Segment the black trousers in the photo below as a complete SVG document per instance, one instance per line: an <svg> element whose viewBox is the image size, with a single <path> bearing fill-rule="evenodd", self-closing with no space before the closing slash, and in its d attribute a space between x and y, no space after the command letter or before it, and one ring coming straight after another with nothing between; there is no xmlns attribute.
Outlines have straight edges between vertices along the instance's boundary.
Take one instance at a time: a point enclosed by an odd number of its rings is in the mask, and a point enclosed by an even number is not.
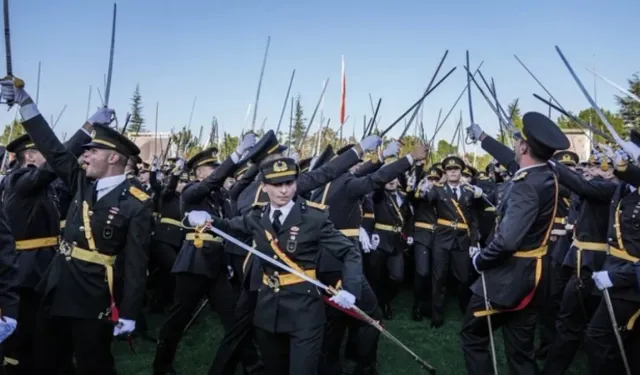
<svg viewBox="0 0 640 375"><path fill-rule="evenodd" d="M366 374L373 370L377 357L377 352L379 337L379 332L373 327L363 321L348 315L330 306L327 306L327 320L318 372L321 375L342 374L342 367L340 359L340 350L343 339L348 328L349 336L346 349L347 353L346 357L356 362L356 369L355 374ZM363 282L360 299L355 303L361 310L374 319L380 320L382 316L376 297L366 278ZM319 279L326 284L335 285L341 276L341 271L319 274Z"/></svg>
<svg viewBox="0 0 640 375"><path fill-rule="evenodd" d="M5 367L5 372L9 375L33 374L34 355L33 350L37 318L40 302L40 296L33 289L27 288L19 288L19 294L20 300L17 319L18 324L16 329L12 335L7 339L3 345L4 355L17 361L17 365L14 366L8 363Z"/></svg>
<svg viewBox="0 0 640 375"><path fill-rule="evenodd" d="M431 248L416 242L414 245L415 265L414 286L414 296L416 301L420 302L422 306L430 310L431 300Z"/></svg>
<svg viewBox="0 0 640 375"><path fill-rule="evenodd" d="M586 347L589 363L589 374L594 375L619 374L625 374L621 353L614 334L611 321L604 298L600 302L587 328L587 336ZM612 299L613 309L617 325L622 328L621 333L627 358L629 360L632 374L640 374L640 369L640 321L636 323L630 331L626 326L630 320L640 309L640 303L616 299Z"/></svg>
<svg viewBox="0 0 640 375"><path fill-rule="evenodd" d="M264 375L316 375L318 371L318 365L320 357L323 336L325 325L321 325L307 329L304 329L286 333L272 333L256 327L256 335L259 348L263 356L264 368Z"/></svg>
<svg viewBox="0 0 640 375"><path fill-rule="evenodd" d="M80 375L115 375L116 371L113 357L111 351L111 345L113 338L113 324L109 321L94 319L86 319L50 316L45 312L41 310L38 315L35 335L34 358L33 362L34 370L31 374L65 375L73 374ZM70 368L73 358L75 358L75 372Z"/></svg>
<svg viewBox="0 0 640 375"><path fill-rule="evenodd" d="M187 325L200 305L202 298L207 298L212 309L218 313L225 331L229 330L234 324L234 308L237 297L224 273L220 273L219 277L213 279L203 276L184 273L177 273L176 278L176 284L174 302L169 312L167 319L160 330L153 367L154 372L161 373L173 371L173 363L179 342Z"/></svg>
<svg viewBox="0 0 640 375"><path fill-rule="evenodd" d="M152 301L151 302L152 308L163 308L172 302L175 286L175 278L171 271L177 256L178 249L167 243L160 241L152 241L150 248L150 269L152 270L149 276L147 286L150 291Z"/></svg>
<svg viewBox="0 0 640 375"><path fill-rule="evenodd" d="M571 277L564 290L562 301L558 312L556 324L556 328L557 333L550 346L547 359L543 371L544 374L561 374L565 373L571 364L582 342L585 330L590 320L593 313L599 302L599 298L591 293L594 291L595 285L590 272L583 272L580 280L575 274Z"/></svg>
<svg viewBox="0 0 640 375"><path fill-rule="evenodd" d="M539 373L534 356L534 336L538 310L530 304L520 311L500 313L491 315L491 322L494 333L498 328L502 328L505 351L510 374L517 375L534 375ZM468 375L485 375L493 373L487 317L474 317L473 313L476 311L485 310L485 302L483 296L473 294L468 305L462 326L461 336L463 353Z"/></svg>
<svg viewBox="0 0 640 375"><path fill-rule="evenodd" d="M370 252L370 274L367 279L371 281L371 286L380 305L385 305L390 304L397 294L399 290L400 285L404 279L404 254L400 250L393 253L387 252L381 249L377 249Z"/></svg>
<svg viewBox="0 0 640 375"><path fill-rule="evenodd" d="M468 282L470 260L468 251L460 251L456 244L454 248L448 249L436 244L433 249L432 264L432 321L444 321L445 298L449 272L455 277L458 288L458 301L461 312L464 314L471 294Z"/></svg>

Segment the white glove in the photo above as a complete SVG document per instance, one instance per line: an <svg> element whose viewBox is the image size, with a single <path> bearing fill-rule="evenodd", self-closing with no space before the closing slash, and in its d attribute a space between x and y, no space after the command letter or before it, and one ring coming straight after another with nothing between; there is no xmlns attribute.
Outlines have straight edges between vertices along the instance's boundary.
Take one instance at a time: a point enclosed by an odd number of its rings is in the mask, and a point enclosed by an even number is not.
<svg viewBox="0 0 640 375"><path fill-rule="evenodd" d="M336 295L330 298L331 301L335 303L341 307L345 309L349 309L353 307L355 305L355 301L356 299L354 295L344 290L340 290Z"/></svg>
<svg viewBox="0 0 640 375"><path fill-rule="evenodd" d="M613 284L610 279L608 272L609 271L599 271L592 274L592 278L594 281L599 290L601 290L609 288L613 286Z"/></svg>
<svg viewBox="0 0 640 375"><path fill-rule="evenodd" d="M623 150L618 150L611 159L614 163L614 168L616 169L620 167L623 167L627 165L627 162L630 158L628 154Z"/></svg>
<svg viewBox="0 0 640 375"><path fill-rule="evenodd" d="M615 153L608 145L602 144L598 144L598 146L603 152L606 156L608 158L613 161L614 159L615 161Z"/></svg>
<svg viewBox="0 0 640 375"><path fill-rule="evenodd" d="M122 319L118 319L118 323L115 326L113 331L113 335L116 336L124 335L132 333L135 329L136 322L132 320Z"/></svg>
<svg viewBox="0 0 640 375"><path fill-rule="evenodd" d="M159 161L158 162L158 157L154 155L152 161L152 166L157 168Z"/></svg>
<svg viewBox="0 0 640 375"><path fill-rule="evenodd" d="M469 255L472 259L480 252L480 248L478 247L471 246L470 248L469 246Z"/></svg>
<svg viewBox="0 0 640 375"><path fill-rule="evenodd" d="M185 160L184 160L180 158L178 159L177 159L173 170L173 174L176 175L180 175L184 169L185 165Z"/></svg>
<svg viewBox="0 0 640 375"><path fill-rule="evenodd" d="M414 242L414 238L412 236L408 236L407 239L407 243L408 245L412 245Z"/></svg>
<svg viewBox="0 0 640 375"><path fill-rule="evenodd" d="M623 141L621 145L624 151L631 156L634 163L637 163L640 157L640 148L636 144L631 141Z"/></svg>
<svg viewBox="0 0 640 375"><path fill-rule="evenodd" d="M482 135L483 131L479 125L477 124L471 124L467 129L467 133L472 140L474 141L478 141Z"/></svg>
<svg viewBox="0 0 640 375"><path fill-rule="evenodd" d="M23 88L15 87L16 80L22 81L14 78L8 78L0 81L1 91L0 95L6 102L11 104L16 103L20 105L30 97ZM21 83L24 85L24 82Z"/></svg>
<svg viewBox="0 0 640 375"><path fill-rule="evenodd" d="M383 159L396 155L400 152L400 148L401 146L399 142L397 141L390 141L382 153Z"/></svg>
<svg viewBox="0 0 640 375"><path fill-rule="evenodd" d="M104 108L99 108L96 112L87 119L87 122L92 125L96 124L107 125L112 122L116 112L112 109L106 108L102 107Z"/></svg>
<svg viewBox="0 0 640 375"><path fill-rule="evenodd" d="M365 253L369 253L371 250L371 244L370 239L368 234L364 228L360 227L359 240L361 244L362 250Z"/></svg>
<svg viewBox="0 0 640 375"><path fill-rule="evenodd" d="M249 150L254 146L256 142L256 138L255 134L251 133L247 133L242 140L238 145L235 150L238 156L241 156L245 151Z"/></svg>
<svg viewBox="0 0 640 375"><path fill-rule="evenodd" d="M188 219L190 226L194 227L198 227L203 226L209 221L211 221L211 216L208 212L204 211L190 211L188 214Z"/></svg>
<svg viewBox="0 0 640 375"><path fill-rule="evenodd" d="M483 195L483 191L480 187L473 185L469 185L472 187L475 199L476 198L481 198Z"/></svg>
<svg viewBox="0 0 640 375"><path fill-rule="evenodd" d="M364 152L372 151L376 149L377 147L381 145L382 141L382 140L379 136L375 135L370 135L366 137L359 143L359 144L363 151Z"/></svg>
<svg viewBox="0 0 640 375"><path fill-rule="evenodd" d="M17 321L14 319L6 316L1 319L0 320L0 344L4 341L16 330L17 326Z"/></svg>
<svg viewBox="0 0 640 375"><path fill-rule="evenodd" d="M378 246L380 243L380 238L378 234L374 233L371 237L371 250L376 250Z"/></svg>
<svg viewBox="0 0 640 375"><path fill-rule="evenodd" d="M478 270L476 262L477 262L477 258L478 258L480 254L478 251L472 258L472 264L477 273L481 273L482 272Z"/></svg>
<svg viewBox="0 0 640 375"><path fill-rule="evenodd" d="M424 197L431 188L432 186L432 182L428 179L425 178L421 184L421 190L420 188L421 194Z"/></svg>

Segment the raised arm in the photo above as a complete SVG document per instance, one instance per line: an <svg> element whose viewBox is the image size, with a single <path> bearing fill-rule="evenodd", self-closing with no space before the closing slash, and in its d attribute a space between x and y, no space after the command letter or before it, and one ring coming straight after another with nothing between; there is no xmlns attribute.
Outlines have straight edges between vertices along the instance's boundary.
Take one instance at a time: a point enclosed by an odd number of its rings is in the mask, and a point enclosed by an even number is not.
<svg viewBox="0 0 640 375"><path fill-rule="evenodd" d="M204 199L214 190L222 187L227 177L233 174L238 167L237 163L238 159L236 154L232 154L206 178L198 183L194 183L184 190L181 196L182 203L191 204L200 202Z"/></svg>
<svg viewBox="0 0 640 375"><path fill-rule="evenodd" d="M591 199L603 201L609 201L613 195L617 187L617 183L611 180L599 179L586 180L583 176L569 169L561 163L554 163L558 178L558 182L579 195L588 199Z"/></svg>

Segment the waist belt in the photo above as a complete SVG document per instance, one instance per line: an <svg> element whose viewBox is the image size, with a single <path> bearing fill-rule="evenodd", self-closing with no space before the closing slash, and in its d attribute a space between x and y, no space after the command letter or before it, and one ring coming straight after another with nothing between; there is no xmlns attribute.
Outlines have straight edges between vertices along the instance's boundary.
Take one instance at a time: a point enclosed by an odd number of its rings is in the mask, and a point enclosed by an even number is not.
<svg viewBox="0 0 640 375"><path fill-rule="evenodd" d="M454 229L458 229L467 230L469 229L468 225L464 223L460 223L456 221L452 221L443 219L437 219L437 224L438 224L450 227Z"/></svg>
<svg viewBox="0 0 640 375"><path fill-rule="evenodd" d="M563 224L563 225L567 223L567 221L565 217L555 217L554 220L554 224Z"/></svg>
<svg viewBox="0 0 640 375"><path fill-rule="evenodd" d="M374 219L375 217L374 213L364 213L363 216L364 219Z"/></svg>
<svg viewBox="0 0 640 375"><path fill-rule="evenodd" d="M347 237L359 237L360 233L360 229L341 229L340 232Z"/></svg>
<svg viewBox="0 0 640 375"><path fill-rule="evenodd" d="M61 222L60 220L60 229L64 229L66 225L66 220L62 220Z"/></svg>
<svg viewBox="0 0 640 375"><path fill-rule="evenodd" d="M608 246L608 254L616 258L622 259L633 263L640 262L640 258L631 255L627 252L623 250L618 249L611 246Z"/></svg>
<svg viewBox="0 0 640 375"><path fill-rule="evenodd" d="M222 241L221 237L216 237L208 233L195 233L191 232L193 233L187 233L186 236L186 240L190 240L194 242L194 246L197 248L202 248L203 245L205 241L212 242L216 242L221 243Z"/></svg>
<svg viewBox="0 0 640 375"><path fill-rule="evenodd" d="M486 212L496 212L496 208L494 207L488 206L490 207L487 207L483 210Z"/></svg>
<svg viewBox="0 0 640 375"><path fill-rule="evenodd" d="M183 226L181 221L169 218L164 218L163 216L160 220L160 223L163 224L167 224L176 226L180 227L184 227Z"/></svg>
<svg viewBox="0 0 640 375"><path fill-rule="evenodd" d="M567 234L567 230L565 229L552 229L550 233L552 234L550 235L561 236L565 235Z"/></svg>
<svg viewBox="0 0 640 375"><path fill-rule="evenodd" d="M22 240L16 241L16 250L30 250L42 248L46 247L50 247L58 245L58 236L54 237L49 237L32 239L26 240Z"/></svg>
<svg viewBox="0 0 640 375"><path fill-rule="evenodd" d="M293 285L305 282L305 280L294 274L280 274L276 271L271 275L263 274L263 284L268 286L278 293L280 287L283 286ZM310 269L308 270L304 270L304 274L311 278L316 279L316 269Z"/></svg>
<svg viewBox="0 0 640 375"><path fill-rule="evenodd" d="M435 228L434 224L432 224L424 222L415 222L415 224L414 224L416 228L428 229L432 230Z"/></svg>
<svg viewBox="0 0 640 375"><path fill-rule="evenodd" d="M585 242L574 239L573 244L577 249L576 254L576 272L579 279L581 277L582 261L582 250L593 251L599 251L603 252L607 251L608 244L604 243Z"/></svg>
<svg viewBox="0 0 640 375"><path fill-rule="evenodd" d="M402 228L398 226L394 226L385 224L375 223L374 228L380 230L385 231L389 231L398 233L401 232Z"/></svg>
<svg viewBox="0 0 640 375"><path fill-rule="evenodd" d="M546 255L548 250L548 245L546 245L535 249L529 250L519 251L514 253L513 256L519 258L540 258Z"/></svg>
<svg viewBox="0 0 640 375"><path fill-rule="evenodd" d="M113 288L114 282L113 266L116 260L116 256L99 253L98 251L92 251L81 248L63 241L60 245L60 253L65 256L67 260L70 260L71 258L94 264L101 265L105 267L106 276L110 295L114 298Z"/></svg>

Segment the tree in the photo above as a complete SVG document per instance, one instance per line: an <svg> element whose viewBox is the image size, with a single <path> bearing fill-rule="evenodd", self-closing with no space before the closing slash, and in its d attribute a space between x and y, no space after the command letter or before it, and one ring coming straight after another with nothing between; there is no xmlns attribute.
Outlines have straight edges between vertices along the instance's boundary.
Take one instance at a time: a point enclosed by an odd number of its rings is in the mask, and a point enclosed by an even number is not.
<svg viewBox="0 0 640 375"><path fill-rule="evenodd" d="M577 118L599 130L606 134L609 134L607 128L598 116L593 108L588 108L579 112ZM600 109L618 134L622 137L626 135L625 123L624 119L619 115L606 110ZM558 118L557 123L560 128L577 128L582 129L582 126L566 117L563 115ZM593 140L597 143L603 143L604 139L598 135L592 134Z"/></svg>
<svg viewBox="0 0 640 375"><path fill-rule="evenodd" d="M232 136L225 132L222 140L220 143L219 148L220 158L226 158L234 151L238 144L239 140L237 136Z"/></svg>
<svg viewBox="0 0 640 375"><path fill-rule="evenodd" d="M640 103L633 99L627 96L616 96L615 98L620 110L620 115L624 122L624 123L634 127L636 130L640 130ZM629 88L628 90L635 95L640 96L640 77L638 73L636 73L628 80Z"/></svg>
<svg viewBox="0 0 640 375"><path fill-rule="evenodd" d="M183 126L182 130L172 135L171 143L176 145L177 152L177 156L187 158L194 156L197 152L201 151L198 139L191 131L187 126Z"/></svg>
<svg viewBox="0 0 640 375"><path fill-rule="evenodd" d="M433 164L440 161L446 157L450 155L458 153L458 148L452 145L445 140L441 140L437 143L437 147L434 155L433 152L430 159Z"/></svg>
<svg viewBox="0 0 640 375"><path fill-rule="evenodd" d="M507 115L510 116L511 120L517 129L521 131L523 127L522 117L517 98L513 102L508 105L507 111Z"/></svg>
<svg viewBox="0 0 640 375"><path fill-rule="evenodd" d="M301 140L304 135L306 129L305 122L308 120L304 116L304 112L301 103L301 97L299 93L295 101L295 106L293 124L289 141L291 147L297 148Z"/></svg>
<svg viewBox="0 0 640 375"><path fill-rule="evenodd" d="M143 104L142 99L139 88L139 84L137 84L131 99L131 115L128 127L128 131L133 132L131 133L136 134L141 131L145 131L144 125L145 121L142 112L143 108Z"/></svg>
<svg viewBox="0 0 640 375"><path fill-rule="evenodd" d="M0 137L0 143L6 145L15 139L22 135L26 133L23 127L21 122L15 120L10 124L6 125L2 134ZM13 132L11 132L12 126L13 128Z"/></svg>

